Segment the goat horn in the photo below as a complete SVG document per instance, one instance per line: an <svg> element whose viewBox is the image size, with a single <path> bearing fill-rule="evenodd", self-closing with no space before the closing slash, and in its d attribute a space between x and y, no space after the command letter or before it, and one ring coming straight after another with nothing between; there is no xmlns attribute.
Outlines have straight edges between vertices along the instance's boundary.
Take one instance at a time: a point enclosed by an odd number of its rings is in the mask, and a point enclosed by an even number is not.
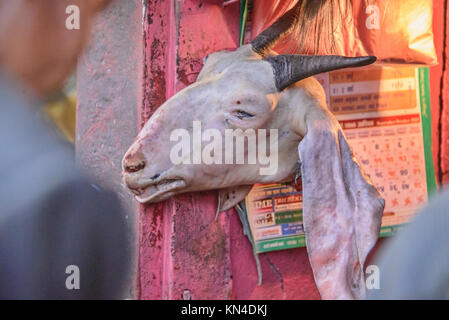
<svg viewBox="0 0 449 320"><path fill-rule="evenodd" d="M302 0L298 0L297 4L293 8L288 11L274 23L255 38L251 43L253 50L257 53L262 56L266 56L267 52L271 49L280 38L284 36L291 31L296 24L298 19Z"/></svg>
<svg viewBox="0 0 449 320"><path fill-rule="evenodd" d="M339 69L353 67L359 67L371 64L376 61L376 57L372 56L356 57L355 58L349 57L331 55L321 56L293 55L277 55L279 56L270 57L263 59L272 65L275 77L276 86L279 91L283 90L294 83L301 80L317 74Z"/></svg>

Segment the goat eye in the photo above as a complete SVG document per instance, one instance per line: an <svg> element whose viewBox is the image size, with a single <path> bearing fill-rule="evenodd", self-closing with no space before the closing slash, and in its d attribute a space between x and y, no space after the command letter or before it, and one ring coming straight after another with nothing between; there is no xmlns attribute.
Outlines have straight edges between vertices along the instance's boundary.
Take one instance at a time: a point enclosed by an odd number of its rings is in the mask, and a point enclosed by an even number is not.
<svg viewBox="0 0 449 320"><path fill-rule="evenodd" d="M209 54L203 57L203 64L205 64L209 56Z"/></svg>
<svg viewBox="0 0 449 320"><path fill-rule="evenodd" d="M253 118L254 116L254 115L242 110L237 110L235 113L236 117L240 119L241 120L245 118Z"/></svg>

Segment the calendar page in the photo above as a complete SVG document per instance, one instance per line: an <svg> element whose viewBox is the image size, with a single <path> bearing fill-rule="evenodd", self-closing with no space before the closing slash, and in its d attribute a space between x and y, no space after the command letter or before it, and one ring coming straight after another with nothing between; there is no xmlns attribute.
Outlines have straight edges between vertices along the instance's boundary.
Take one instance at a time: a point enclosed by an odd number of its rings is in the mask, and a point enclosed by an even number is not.
<svg viewBox="0 0 449 320"><path fill-rule="evenodd" d="M300 247L305 245L305 240L302 219L302 195L300 186L279 184L256 184L246 199L246 206L249 223L255 247L257 253L291 248Z"/></svg>
<svg viewBox="0 0 449 320"><path fill-rule="evenodd" d="M428 68L411 65L375 65L361 69L349 69L336 71L316 76L326 92L327 104L339 121L356 158L365 172L380 191L386 203L382 221L381 236L391 235L407 222L427 201L429 195L436 187L431 151L431 128L429 83ZM304 246L304 237L302 225L302 199L300 187L275 184L273 185L256 185L246 199L246 206L252 234L256 247L256 253Z"/></svg>

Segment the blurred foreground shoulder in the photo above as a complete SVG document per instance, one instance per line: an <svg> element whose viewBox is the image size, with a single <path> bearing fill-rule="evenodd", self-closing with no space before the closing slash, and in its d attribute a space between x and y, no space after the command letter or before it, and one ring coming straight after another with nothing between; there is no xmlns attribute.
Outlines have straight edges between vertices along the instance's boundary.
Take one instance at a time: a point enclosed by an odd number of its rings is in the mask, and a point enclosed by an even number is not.
<svg viewBox="0 0 449 320"><path fill-rule="evenodd" d="M380 288L368 290L368 298L373 299L449 299L449 207L449 189L433 198L426 207L403 229L391 239L386 240L374 263L379 266L380 280Z"/></svg>

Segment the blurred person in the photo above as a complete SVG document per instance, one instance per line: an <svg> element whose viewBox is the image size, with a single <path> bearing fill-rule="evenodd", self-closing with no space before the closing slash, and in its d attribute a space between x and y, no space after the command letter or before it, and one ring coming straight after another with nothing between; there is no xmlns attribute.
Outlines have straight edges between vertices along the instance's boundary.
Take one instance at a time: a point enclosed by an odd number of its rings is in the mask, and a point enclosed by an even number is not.
<svg viewBox="0 0 449 320"><path fill-rule="evenodd" d="M130 256L127 244L125 218L119 202L114 194L101 190L83 177L75 165L73 151L69 144L64 142L44 120L39 108L44 100L59 89L75 67L78 56L86 43L95 14L105 7L107 0L0 0L0 299L109 299L122 298ZM69 30L66 26L66 7L76 5L80 12L80 28Z"/></svg>
<svg viewBox="0 0 449 320"><path fill-rule="evenodd" d="M389 299L414 299L430 299L434 300L449 299L449 190L445 190L439 195L434 197L424 209L406 226L393 237L385 242L376 256L372 264L378 266L379 280L377 289L368 290L368 299Z"/></svg>

